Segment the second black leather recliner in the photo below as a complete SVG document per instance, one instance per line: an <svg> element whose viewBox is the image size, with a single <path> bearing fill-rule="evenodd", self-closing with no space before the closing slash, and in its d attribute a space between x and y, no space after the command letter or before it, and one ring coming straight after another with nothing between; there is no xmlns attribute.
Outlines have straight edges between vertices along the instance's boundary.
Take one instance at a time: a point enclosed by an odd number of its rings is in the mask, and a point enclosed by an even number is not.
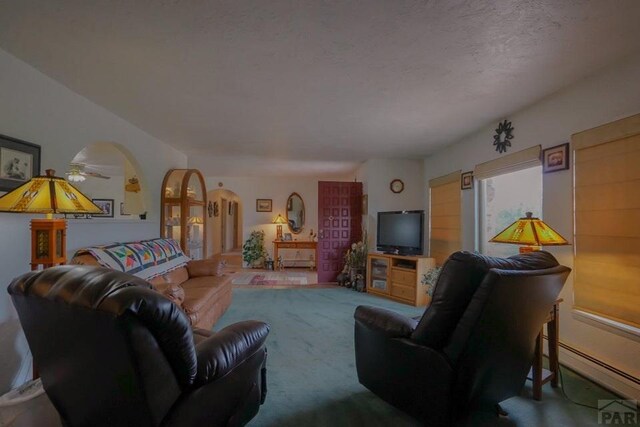
<svg viewBox="0 0 640 427"><path fill-rule="evenodd" d="M26 274L13 281L9 289L46 392L66 426L242 426L255 416L266 395L266 341L270 326L260 321L239 322L214 333L191 329L188 318L174 303L153 290L147 282L124 273L97 267L79 266L63 266Z"/></svg>
<svg viewBox="0 0 640 427"><path fill-rule="evenodd" d="M518 395L523 386L533 358L536 339L570 272L569 268L560 265L551 254L541 251L506 258L494 258L466 252L457 252L446 261L438 279L431 304L418 321L384 309L366 306L357 307L355 314L355 345L357 373L360 382L380 397L430 426L448 426L477 409L491 408L507 398Z"/></svg>

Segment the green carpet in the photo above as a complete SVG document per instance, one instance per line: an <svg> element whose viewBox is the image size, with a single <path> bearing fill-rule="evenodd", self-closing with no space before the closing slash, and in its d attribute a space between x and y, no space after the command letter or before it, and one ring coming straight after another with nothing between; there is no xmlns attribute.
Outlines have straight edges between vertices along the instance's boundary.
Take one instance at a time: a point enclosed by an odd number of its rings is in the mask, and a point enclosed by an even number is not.
<svg viewBox="0 0 640 427"><path fill-rule="evenodd" d="M329 289L234 289L233 304L216 325L216 330L238 321L251 319L264 321L270 324L271 330L267 343L268 353L268 391L267 400L249 426L295 427L304 426L388 426L399 427L420 425L417 421L384 402L359 384L356 373L353 334L354 325L353 312L358 305L365 304L387 308L411 316L420 315L422 310L366 294L362 294L343 288ZM563 397L560 389L552 389L548 384L544 386L543 400L538 402L531 399L530 383L526 384L522 397L510 398L501 405L510 415L504 419L477 413L469 426L597 426L597 411L573 404ZM613 395L567 369L562 369L567 392L573 399L597 407L597 399L614 399Z"/></svg>

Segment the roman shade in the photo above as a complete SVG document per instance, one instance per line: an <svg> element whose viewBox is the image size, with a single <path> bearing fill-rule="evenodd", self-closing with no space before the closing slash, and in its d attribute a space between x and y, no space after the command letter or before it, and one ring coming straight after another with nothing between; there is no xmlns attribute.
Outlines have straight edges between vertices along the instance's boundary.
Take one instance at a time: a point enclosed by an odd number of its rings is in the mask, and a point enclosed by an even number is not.
<svg viewBox="0 0 640 427"><path fill-rule="evenodd" d="M533 147L506 155L500 157L496 159L477 165L474 170L474 178L479 180L528 168L540 165L541 146L538 145Z"/></svg>
<svg viewBox="0 0 640 427"><path fill-rule="evenodd" d="M436 265L442 265L447 258L453 253L461 249L461 193L460 184L461 170L433 179L429 181L430 195L430 256L436 259Z"/></svg>
<svg viewBox="0 0 640 427"><path fill-rule="evenodd" d="M640 228L637 223L640 217L640 114L604 126L577 134L572 136L574 153L575 239L574 308L635 327L640 329Z"/></svg>

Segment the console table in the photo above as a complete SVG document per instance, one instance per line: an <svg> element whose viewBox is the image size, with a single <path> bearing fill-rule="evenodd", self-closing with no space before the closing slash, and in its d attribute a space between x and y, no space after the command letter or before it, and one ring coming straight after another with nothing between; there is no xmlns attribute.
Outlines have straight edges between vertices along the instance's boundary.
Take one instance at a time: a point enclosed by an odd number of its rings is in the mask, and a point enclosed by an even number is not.
<svg viewBox="0 0 640 427"><path fill-rule="evenodd" d="M274 250L274 259L277 263L278 258L278 254L280 249L310 249L314 250L314 262L316 266L318 261L317 245L317 241L297 241L273 240Z"/></svg>

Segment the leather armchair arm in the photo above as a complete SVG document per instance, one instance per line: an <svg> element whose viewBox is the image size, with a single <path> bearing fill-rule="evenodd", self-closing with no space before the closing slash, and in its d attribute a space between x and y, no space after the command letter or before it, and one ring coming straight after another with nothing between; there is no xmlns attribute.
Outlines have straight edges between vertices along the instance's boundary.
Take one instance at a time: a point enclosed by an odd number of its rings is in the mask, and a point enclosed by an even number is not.
<svg viewBox="0 0 640 427"><path fill-rule="evenodd" d="M194 386L199 386L222 377L251 356L263 346L269 331L269 324L257 321L244 321L233 324L210 336L196 345L197 371Z"/></svg>
<svg viewBox="0 0 640 427"><path fill-rule="evenodd" d="M404 316L395 312L381 308L368 306L358 306L353 317L359 322L370 329L376 330L391 338L408 338L414 330L418 322L415 320Z"/></svg>
<svg viewBox="0 0 640 427"><path fill-rule="evenodd" d="M215 276L217 275L217 269L219 261L211 259L204 259L202 260L193 260L188 262L186 266L190 278L198 277Z"/></svg>

